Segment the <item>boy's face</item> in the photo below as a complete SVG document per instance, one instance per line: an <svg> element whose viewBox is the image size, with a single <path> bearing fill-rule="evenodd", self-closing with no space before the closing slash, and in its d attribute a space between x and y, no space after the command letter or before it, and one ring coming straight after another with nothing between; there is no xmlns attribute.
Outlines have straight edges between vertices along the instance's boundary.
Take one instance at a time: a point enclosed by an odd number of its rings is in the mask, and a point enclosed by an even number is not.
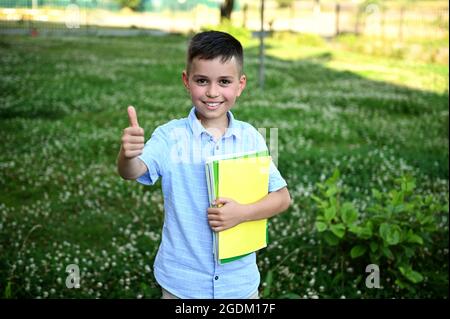
<svg viewBox="0 0 450 319"><path fill-rule="evenodd" d="M227 120L227 113L235 103L237 97L239 97L246 85L246 79L245 75L240 75L237 61L234 57L226 62L221 62L221 56L214 59L209 60L194 58L191 64L189 75L185 70L183 73L183 81L191 96L192 102L196 109L198 118L202 121L206 121Z"/></svg>

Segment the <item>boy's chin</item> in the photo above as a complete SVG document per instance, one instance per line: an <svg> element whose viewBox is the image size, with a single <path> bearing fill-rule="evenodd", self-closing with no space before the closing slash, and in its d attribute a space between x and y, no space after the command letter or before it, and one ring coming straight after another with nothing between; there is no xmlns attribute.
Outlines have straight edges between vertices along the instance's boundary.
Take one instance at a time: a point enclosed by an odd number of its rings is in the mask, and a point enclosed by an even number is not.
<svg viewBox="0 0 450 319"><path fill-rule="evenodd" d="M229 109L225 104L221 104L213 107L203 104L199 107L195 107L197 111L199 111L205 114L213 114L222 113L220 112L226 113Z"/></svg>
<svg viewBox="0 0 450 319"><path fill-rule="evenodd" d="M219 106L218 108L211 110L206 107L200 107L202 108L195 107L196 109L197 117L201 117L205 119L217 119L222 117L226 117L226 116L228 109L223 106Z"/></svg>

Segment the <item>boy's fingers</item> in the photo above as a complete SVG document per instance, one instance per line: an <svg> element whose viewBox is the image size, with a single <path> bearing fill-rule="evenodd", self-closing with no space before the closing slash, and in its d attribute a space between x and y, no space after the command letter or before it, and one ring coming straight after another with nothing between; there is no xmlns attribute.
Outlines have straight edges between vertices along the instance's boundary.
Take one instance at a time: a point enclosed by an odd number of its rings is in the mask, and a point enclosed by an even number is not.
<svg viewBox="0 0 450 319"><path fill-rule="evenodd" d="M215 227L220 227L221 225L221 223L219 222L209 222L209 225L214 228Z"/></svg>
<svg viewBox="0 0 450 319"><path fill-rule="evenodd" d="M124 130L124 134L130 135L133 136L144 136L144 130L142 128L138 127L129 127L125 129Z"/></svg>
<svg viewBox="0 0 450 319"><path fill-rule="evenodd" d="M217 214L215 214L209 213L208 216L207 215L209 221L217 220L221 220L221 216Z"/></svg>
<svg viewBox="0 0 450 319"><path fill-rule="evenodd" d="M218 207L209 207L207 210L208 214L219 214L220 212L220 208Z"/></svg>
<svg viewBox="0 0 450 319"><path fill-rule="evenodd" d="M142 154L142 150L135 150L133 151L126 151L125 153L125 157L128 158L133 158L138 156Z"/></svg>
<svg viewBox="0 0 450 319"><path fill-rule="evenodd" d="M141 144L131 144L127 145L127 150L133 151L136 150L142 150L144 148L144 144L143 143Z"/></svg>
<svg viewBox="0 0 450 319"><path fill-rule="evenodd" d="M137 116L135 108L133 106L129 106L127 110L128 111L129 123L131 127L139 127L138 120L137 121Z"/></svg>
<svg viewBox="0 0 450 319"><path fill-rule="evenodd" d="M140 135L136 135L130 134L128 135L123 137L122 139L122 143L136 144L140 144L145 143L144 137Z"/></svg>

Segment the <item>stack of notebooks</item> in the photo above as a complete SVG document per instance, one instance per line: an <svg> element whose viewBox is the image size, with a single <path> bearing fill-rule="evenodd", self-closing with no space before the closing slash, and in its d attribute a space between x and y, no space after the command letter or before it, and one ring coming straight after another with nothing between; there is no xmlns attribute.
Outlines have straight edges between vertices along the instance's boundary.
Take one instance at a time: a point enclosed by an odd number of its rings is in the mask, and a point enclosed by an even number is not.
<svg viewBox="0 0 450 319"><path fill-rule="evenodd" d="M214 200L221 197L230 198L241 204L250 204L258 201L268 194L269 167L271 162L271 158L267 151L263 151L213 156L208 158L205 166L208 191L210 206L213 207ZM268 236L268 226L267 219L245 222L220 232L214 233L214 255L219 264L231 262L267 246Z"/></svg>

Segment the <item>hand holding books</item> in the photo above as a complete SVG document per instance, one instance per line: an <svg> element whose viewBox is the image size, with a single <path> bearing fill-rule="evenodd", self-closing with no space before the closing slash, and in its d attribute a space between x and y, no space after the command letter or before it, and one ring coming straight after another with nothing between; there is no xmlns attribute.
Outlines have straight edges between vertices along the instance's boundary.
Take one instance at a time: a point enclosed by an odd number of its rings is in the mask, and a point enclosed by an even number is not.
<svg viewBox="0 0 450 319"><path fill-rule="evenodd" d="M246 221L245 217L247 212L246 206L238 203L232 199L228 198L217 198L213 203L214 207L208 208L208 217L209 223L211 227L215 232L219 232L228 229Z"/></svg>

